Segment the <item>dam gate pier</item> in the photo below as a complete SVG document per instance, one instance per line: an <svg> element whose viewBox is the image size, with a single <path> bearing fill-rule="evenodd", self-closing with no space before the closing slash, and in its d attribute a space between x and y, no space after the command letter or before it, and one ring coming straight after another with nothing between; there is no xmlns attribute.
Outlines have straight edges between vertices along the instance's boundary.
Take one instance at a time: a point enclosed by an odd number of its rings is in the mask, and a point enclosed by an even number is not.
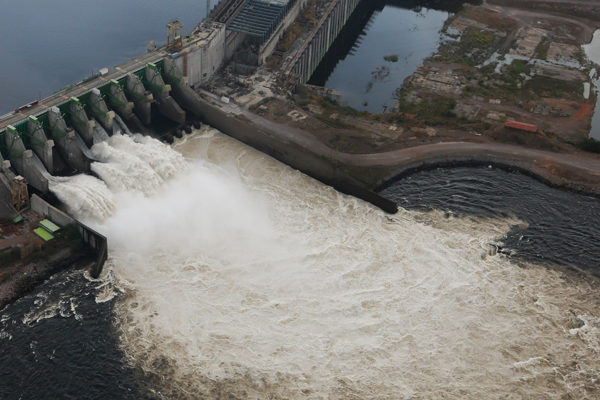
<svg viewBox="0 0 600 400"><path fill-rule="evenodd" d="M288 146L265 126L225 123L237 114L221 108L211 97L201 96L193 90L211 86L225 66L231 65L244 72L260 71L269 57L275 52L278 41L312 0L222 0L210 13L209 18L194 28L191 34L158 49L150 47L148 52L117 66L101 69L97 73L46 98L32 102L0 117L0 189L7 194L15 175L23 176L34 193L44 196L49 190L49 184L58 177L90 172L91 162L98 162L91 150L92 146L117 133L139 132L168 140L174 131L178 136L199 118L220 130L323 181L381 205L381 200L359 188L349 177L345 177L311 153L310 149ZM278 71L272 71L266 83L273 86L258 98L287 91L277 83L284 82L292 87L307 80L318 64L360 0L317 0L330 5L322 8L322 16L313 28L305 45L290 53ZM102 264L106 256L106 242L101 236L80 224L81 239L96 249ZM92 275L97 276L102 268L97 262ZM386 203L384 207L391 209L396 206ZM245 131L254 132L255 136L247 136ZM221 96L221 101L229 102L227 97Z"/></svg>

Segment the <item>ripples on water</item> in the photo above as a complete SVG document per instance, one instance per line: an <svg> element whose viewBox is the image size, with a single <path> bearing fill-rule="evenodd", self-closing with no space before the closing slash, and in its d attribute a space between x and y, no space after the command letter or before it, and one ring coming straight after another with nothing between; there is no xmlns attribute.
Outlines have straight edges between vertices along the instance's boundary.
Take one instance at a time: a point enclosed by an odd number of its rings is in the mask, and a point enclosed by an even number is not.
<svg viewBox="0 0 600 400"><path fill-rule="evenodd" d="M397 201L401 207L418 210L442 210L457 215L499 218L512 215L526 222L527 226L513 227L503 242L506 249L516 258L541 263L554 263L566 266L576 266L600 277L600 248L597 244L600 239L600 203L598 199L552 188L519 173L482 167L478 168L463 168L441 169L420 172L399 181L382 191L383 195Z"/></svg>
<svg viewBox="0 0 600 400"><path fill-rule="evenodd" d="M61 348L84 343L87 336L106 338L106 346L84 354L93 362L80 363L78 355L67 351L63 362L81 366L78 376L92 376L91 385L83 384L78 389L99 398L107 384L121 395L146 384L139 397L178 398L366 399L563 398L593 399L599 397L600 303L597 280L575 271L535 265L551 258L518 258L492 253L490 243L525 254L530 242L542 250L549 239L537 240L535 205L526 196L544 198L549 222L563 214L563 204L575 202L585 211L597 202L538 185L528 178L492 170L463 170L456 177L446 171L434 171L402 181L387 190L406 208L392 217L358 200L343 195L212 130L186 137L174 147L188 159L184 164L174 153L147 172L153 177L173 168L180 170L157 187L155 177L149 181L153 188L124 192L111 181L145 158L143 147L124 137L109 142L121 158L95 192L107 194L104 202L86 201L89 188L83 187L74 207L110 238L109 276L103 289L88 289L101 283L67 283L60 291L66 311L73 296L78 317L49 317L55 330L40 331L21 321L35 307L35 294L3 311L2 345L23 349L23 369L38 371L30 379L39 387L69 379L53 368L39 368L30 343L45 341ZM559 225L571 236L589 219L584 212ZM20 393L25 381L3 380L12 393ZM509 237L520 230L528 235L512 246ZM4 371L9 367L13 355L0 357ZM578 243L589 252L595 246L584 240ZM62 189L69 193L77 190L76 182ZM506 186L521 186L512 196ZM148 155L159 145L149 141ZM103 148L108 161L114 150ZM539 233L551 237L550 226ZM55 290L48 283L40 293ZM82 330L73 330L69 324L81 324Z"/></svg>

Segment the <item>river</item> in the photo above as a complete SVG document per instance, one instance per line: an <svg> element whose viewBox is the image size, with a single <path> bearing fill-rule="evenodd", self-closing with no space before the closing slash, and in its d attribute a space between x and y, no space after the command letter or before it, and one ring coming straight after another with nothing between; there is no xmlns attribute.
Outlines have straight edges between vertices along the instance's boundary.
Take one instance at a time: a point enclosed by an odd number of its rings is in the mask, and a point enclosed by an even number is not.
<svg viewBox="0 0 600 400"><path fill-rule="evenodd" d="M101 398L105 392L118 398L303 398L363 399L420 398L426 399L499 398L509 393L525 398L595 398L599 393L600 320L597 270L598 200L545 187L530 178L493 169L435 170L396 183L384 191L402 206L398 215L388 216L365 202L339 193L211 129L203 129L174 144L172 149L151 139L116 136L95 150L107 163L94 169L103 179L81 177L52 188L82 218L109 237L110 257L101 281L88 281L78 271L63 273L1 312L0 337L3 346L1 392L12 398L67 397ZM125 189L120 183L134 175L139 185Z"/></svg>

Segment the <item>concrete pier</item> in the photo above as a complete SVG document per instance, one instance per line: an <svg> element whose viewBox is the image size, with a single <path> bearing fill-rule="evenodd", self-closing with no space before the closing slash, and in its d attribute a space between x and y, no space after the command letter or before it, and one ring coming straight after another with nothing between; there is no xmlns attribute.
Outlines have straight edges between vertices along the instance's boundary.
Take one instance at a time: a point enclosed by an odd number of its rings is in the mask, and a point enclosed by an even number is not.
<svg viewBox="0 0 600 400"><path fill-rule="evenodd" d="M142 82L139 77L133 74L128 74L126 78L126 86L125 86L128 97L134 101L134 112L144 125L148 126L152 123L151 112L151 105L154 100L152 93L146 90Z"/></svg>
<svg viewBox="0 0 600 400"><path fill-rule="evenodd" d="M129 101L126 96L119 82L115 80L111 80L109 85L108 98L110 106L126 121L131 119L133 115L133 111L134 103Z"/></svg>
<svg viewBox="0 0 600 400"><path fill-rule="evenodd" d="M11 163L9 160L5 160L0 152L0 174L4 174L8 182L11 182L15 175L14 174L11 170Z"/></svg>
<svg viewBox="0 0 600 400"><path fill-rule="evenodd" d="M81 137L88 146L92 146L94 143L94 131L95 121L89 119L86 112L78 98L72 97L69 105L70 117L70 125L75 128Z"/></svg>
<svg viewBox="0 0 600 400"><path fill-rule="evenodd" d="M5 143L8 150L8 155L12 166L18 174L22 175L27 180L28 184L32 186L36 189L44 193L48 191L48 177L50 175L35 153L31 150L27 150L18 132L14 127L9 125L6 130L5 135Z"/></svg>
<svg viewBox="0 0 600 400"><path fill-rule="evenodd" d="M115 116L115 111L109 110L105 102L99 89L95 88L90 92L89 103L92 115L96 118L109 134L112 134L113 121Z"/></svg>
<svg viewBox="0 0 600 400"><path fill-rule="evenodd" d="M35 116L30 116L27 121L27 131L29 135L30 148L34 151L43 163L47 170L52 173L55 171L55 167L53 157L53 153L54 141L48 139L40 121Z"/></svg>
<svg viewBox="0 0 600 400"><path fill-rule="evenodd" d="M186 119L186 113L170 95L171 87L170 85L166 85L157 66L153 64L148 64L145 69L144 73L145 73L146 84L153 93L157 102L160 113L169 119L180 124L184 124Z"/></svg>
<svg viewBox="0 0 600 400"><path fill-rule="evenodd" d="M90 162L84 153L82 147L85 145L76 132L72 128L68 127L58 107L52 107L48 114L49 123L53 138L62 157L70 167L76 170L85 172L89 171L90 166Z"/></svg>
<svg viewBox="0 0 600 400"><path fill-rule="evenodd" d="M307 82L348 20L358 4L361 0L333 0L315 28L310 35L301 49L297 52L295 56L284 65L282 74L285 80L293 74L294 84L302 84Z"/></svg>

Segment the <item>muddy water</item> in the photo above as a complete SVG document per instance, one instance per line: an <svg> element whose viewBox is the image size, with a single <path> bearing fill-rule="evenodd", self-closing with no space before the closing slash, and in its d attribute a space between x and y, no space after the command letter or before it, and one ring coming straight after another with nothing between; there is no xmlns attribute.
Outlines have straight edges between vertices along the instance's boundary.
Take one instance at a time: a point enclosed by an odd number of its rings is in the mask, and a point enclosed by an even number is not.
<svg viewBox="0 0 600 400"><path fill-rule="evenodd" d="M507 397L560 399L569 394L576 398L597 398L600 342L598 279L539 260L518 259L491 251L514 229L526 229L536 222L518 214L447 214L442 203L427 209L404 209L391 217L365 203L343 195L210 129L192 134L173 146L181 155L148 138L113 137L100 151L112 171L92 186L88 180L54 188L58 196L74 203L73 210L109 237L110 255L106 278L84 292L87 303L78 295L66 297L53 314L50 300L29 303L27 299L2 315L2 342L22 349L24 367L51 363L53 347L60 353L66 342L85 343L83 336L69 336L57 323L46 333L37 328L37 316L50 309L46 321L65 319L100 332L107 332L114 351L82 364L91 377L121 378L113 388L127 394L139 389L138 397L185 398L396 399L400 398L447 399ZM133 166L147 176L148 185L126 189L118 184ZM51 367L31 376L32 381L46 383L54 376ZM486 184L471 180L475 195L487 199ZM523 196L544 197L551 205L557 195L533 190ZM19 393L19 380L2 380L11 393ZM98 308L113 305L108 318L94 311L95 300ZM429 191L404 192L413 201ZM162 148L161 162L152 163L152 154ZM517 176L514 182L529 187L528 178ZM556 201L576 203L579 199L567 196ZM432 176L415 180L425 187ZM571 225L582 224L576 211ZM501 183L505 176L491 172ZM440 179L457 183L451 175ZM0 362L10 365L4 353Z"/></svg>

